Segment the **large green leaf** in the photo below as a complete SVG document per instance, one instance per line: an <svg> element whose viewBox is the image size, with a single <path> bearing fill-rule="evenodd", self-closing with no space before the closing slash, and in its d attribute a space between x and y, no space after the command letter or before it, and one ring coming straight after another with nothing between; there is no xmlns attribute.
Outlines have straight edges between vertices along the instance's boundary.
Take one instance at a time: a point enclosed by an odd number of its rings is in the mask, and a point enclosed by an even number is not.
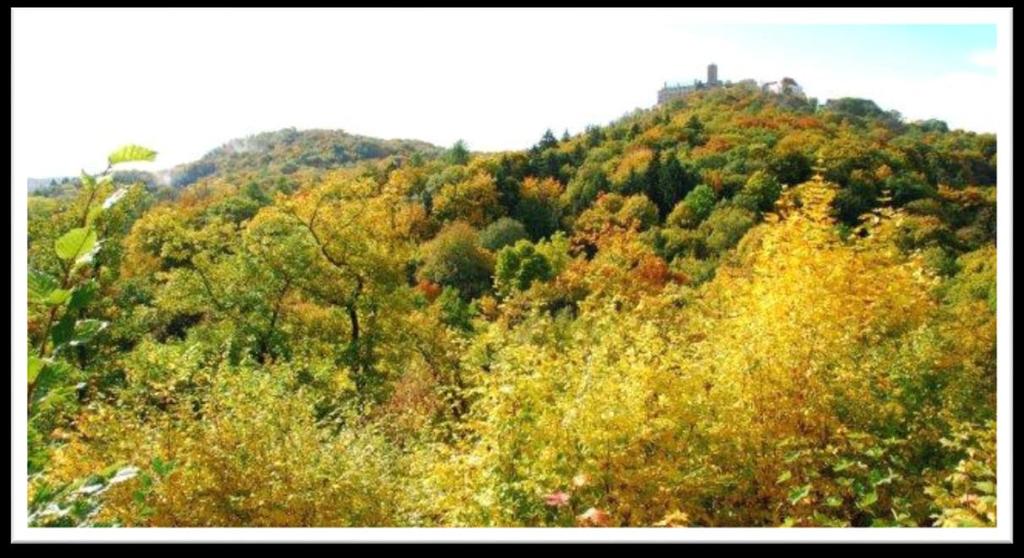
<svg viewBox="0 0 1024 558"><path fill-rule="evenodd" d="M142 146L134 145L126 145L109 154L108 161L110 165L114 165L125 162L146 161L153 161L158 153Z"/></svg>
<svg viewBox="0 0 1024 558"><path fill-rule="evenodd" d="M45 365L45 361L42 359L34 355L30 355L28 361L28 383L30 384L34 383Z"/></svg>
<svg viewBox="0 0 1024 558"><path fill-rule="evenodd" d="M94 319L86 319L75 321L69 312L59 321L52 331L52 339L56 353L63 351L65 348L83 345L89 342L108 326L107 322Z"/></svg>
<svg viewBox="0 0 1024 558"><path fill-rule="evenodd" d="M74 262L74 267L76 268L85 265L91 264L96 255L99 251L102 243L102 241L97 241L91 246L89 250L84 252L77 257Z"/></svg>
<svg viewBox="0 0 1024 558"><path fill-rule="evenodd" d="M49 296L59 285L58 280L47 273L35 270L29 270L28 275L28 296L30 302L44 302Z"/></svg>
<svg viewBox="0 0 1024 558"><path fill-rule="evenodd" d="M59 404L61 399L67 396L74 396L76 392L76 386L67 384L73 371L67 362L60 360L43 359L43 365L38 372L34 382L35 389L33 395L33 401L42 402L48 402L39 406L37 410L44 410L50 403Z"/></svg>
<svg viewBox="0 0 1024 558"><path fill-rule="evenodd" d="M98 285L95 279L90 279L77 287L72 291L68 308L72 312L80 310L86 306L94 297L98 290Z"/></svg>
<svg viewBox="0 0 1024 558"><path fill-rule="evenodd" d="M107 327L108 323L100 320L90 319L76 321L71 341L70 339L69 345L74 346L83 344L93 339L96 335Z"/></svg>
<svg viewBox="0 0 1024 558"><path fill-rule="evenodd" d="M95 246L97 241L97 236L95 231L87 228L76 228L69 231L55 241L54 247L59 258L66 261L73 261L84 255L89 253Z"/></svg>
<svg viewBox="0 0 1024 558"><path fill-rule="evenodd" d="M71 291L63 289L54 289L49 294L45 300L45 303L50 306L61 306L71 297L72 293Z"/></svg>
<svg viewBox="0 0 1024 558"><path fill-rule="evenodd" d="M55 352L60 350L64 344L71 340L74 330L74 320L72 316L66 313L51 330L51 339L54 345Z"/></svg>

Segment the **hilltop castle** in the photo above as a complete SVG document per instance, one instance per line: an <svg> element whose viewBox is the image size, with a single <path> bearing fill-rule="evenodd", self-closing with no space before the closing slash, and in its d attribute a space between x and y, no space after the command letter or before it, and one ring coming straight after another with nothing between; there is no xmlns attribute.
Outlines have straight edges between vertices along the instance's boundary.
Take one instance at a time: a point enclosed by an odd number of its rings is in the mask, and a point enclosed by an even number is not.
<svg viewBox="0 0 1024 558"><path fill-rule="evenodd" d="M764 83L761 87L763 91L766 91L779 94L802 95L804 94L801 86L793 79L789 77L785 77L777 82L773 81Z"/></svg>
<svg viewBox="0 0 1024 558"><path fill-rule="evenodd" d="M665 83L662 89L658 91L658 104L663 104L675 99L683 98L696 91L711 89L732 85L732 82L723 82L718 79L718 66L714 63L707 65L707 81L694 80L692 86L679 83L673 84ZM760 84L760 88L764 91L778 94L804 96L803 89L793 78L786 77L778 81L767 82ZM758 87L757 82L751 78L738 82L739 85Z"/></svg>
<svg viewBox="0 0 1024 558"><path fill-rule="evenodd" d="M666 82L661 90L658 91L658 104L662 104L671 100L684 97L693 92L699 90L719 87L723 84L718 80L717 65L713 63L707 66L707 83L696 80L692 85L674 84L671 85Z"/></svg>

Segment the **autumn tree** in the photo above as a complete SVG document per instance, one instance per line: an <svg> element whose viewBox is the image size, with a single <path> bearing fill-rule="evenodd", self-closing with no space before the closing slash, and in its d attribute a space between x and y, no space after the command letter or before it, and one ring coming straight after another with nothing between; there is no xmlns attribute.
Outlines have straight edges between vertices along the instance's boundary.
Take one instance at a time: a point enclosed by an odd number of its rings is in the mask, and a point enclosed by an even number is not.
<svg viewBox="0 0 1024 558"><path fill-rule="evenodd" d="M534 281L550 279L552 272L552 267L545 257L537 252L533 244L526 240L520 240L514 245L503 248L497 255L495 269L495 290L502 295L508 295L515 291L527 290Z"/></svg>
<svg viewBox="0 0 1024 558"><path fill-rule="evenodd" d="M520 222L514 219L503 217L493 222L480 232L480 241L482 246L490 251L495 252L506 246L514 244L519 240L528 238L528 234L524 225Z"/></svg>
<svg viewBox="0 0 1024 558"><path fill-rule="evenodd" d="M471 299L479 296L489 289L494 264L493 257L481 246L478 233L472 226L462 222L456 222L446 227L432 240L421 247L423 263L419 273L423 277L439 284L456 288L465 297Z"/></svg>

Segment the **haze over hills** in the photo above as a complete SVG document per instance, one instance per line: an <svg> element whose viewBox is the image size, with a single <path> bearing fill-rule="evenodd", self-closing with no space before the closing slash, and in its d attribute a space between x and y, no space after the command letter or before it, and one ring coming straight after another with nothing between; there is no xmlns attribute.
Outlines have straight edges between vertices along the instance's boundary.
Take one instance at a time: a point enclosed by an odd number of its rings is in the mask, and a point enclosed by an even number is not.
<svg viewBox="0 0 1024 558"><path fill-rule="evenodd" d="M74 177L49 177L47 178L28 178L27 188L30 193L48 186L50 186L54 183L59 183L68 180L72 180Z"/></svg>
<svg viewBox="0 0 1024 558"><path fill-rule="evenodd" d="M209 152L198 160L157 172L141 171L120 171L114 177L121 181L139 180L154 186L171 186L177 188L186 186L205 176L257 170L278 171L288 174L300 168L330 169L354 164L360 161L388 157L409 157L417 153L425 157L434 157L443 152L442 148L418 140L385 140L350 134L342 130L299 130L288 128L231 140ZM33 192L50 186L51 182L78 181L77 177L58 177L54 178L29 178L29 191Z"/></svg>

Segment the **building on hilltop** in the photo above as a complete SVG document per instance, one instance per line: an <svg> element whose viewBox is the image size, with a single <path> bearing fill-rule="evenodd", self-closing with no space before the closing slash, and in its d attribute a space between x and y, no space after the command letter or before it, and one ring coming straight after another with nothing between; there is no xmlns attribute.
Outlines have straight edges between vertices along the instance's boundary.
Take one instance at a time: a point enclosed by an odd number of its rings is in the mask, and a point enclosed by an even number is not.
<svg viewBox="0 0 1024 558"><path fill-rule="evenodd" d="M779 81L767 82L762 85L762 90L769 92L778 94L802 96L804 95L803 89L795 80L789 77L784 77Z"/></svg>
<svg viewBox="0 0 1024 558"><path fill-rule="evenodd" d="M662 89L658 91L658 104L662 104L675 99L682 98L696 91L720 87L724 85L718 78L718 69L716 64L712 63L707 66L707 81L694 80L693 85L686 85L679 83L673 84L665 83Z"/></svg>
<svg viewBox="0 0 1024 558"><path fill-rule="evenodd" d="M693 84L671 83L666 82L663 87L658 91L657 104L663 104L676 99L684 98L692 93L697 91L732 86L733 82L723 82L718 79L718 68L716 64L712 63L707 66L707 81L694 80ZM785 77L778 81L763 82L759 87L763 91L783 95L790 95L800 97L805 96L803 89L793 78ZM759 83L752 79L746 79L734 84L737 86L757 88Z"/></svg>

